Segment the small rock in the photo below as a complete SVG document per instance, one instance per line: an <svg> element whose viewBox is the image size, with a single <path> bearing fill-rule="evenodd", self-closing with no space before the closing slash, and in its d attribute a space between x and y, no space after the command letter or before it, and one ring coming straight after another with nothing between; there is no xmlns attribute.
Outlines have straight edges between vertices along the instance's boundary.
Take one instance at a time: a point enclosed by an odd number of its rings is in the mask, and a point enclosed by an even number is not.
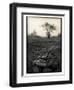
<svg viewBox="0 0 74 90"><path fill-rule="evenodd" d="M36 66L35 66L31 69L33 69L33 72L38 73L39 72L39 68Z"/></svg>
<svg viewBox="0 0 74 90"><path fill-rule="evenodd" d="M44 67L43 72L51 72L52 70L48 68L45 68Z"/></svg>

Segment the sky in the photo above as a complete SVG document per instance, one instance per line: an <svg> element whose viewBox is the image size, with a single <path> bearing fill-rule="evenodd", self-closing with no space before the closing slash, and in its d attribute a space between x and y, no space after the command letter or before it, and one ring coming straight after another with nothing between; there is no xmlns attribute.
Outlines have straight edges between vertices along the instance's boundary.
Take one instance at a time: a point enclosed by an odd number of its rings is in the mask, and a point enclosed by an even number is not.
<svg viewBox="0 0 74 90"><path fill-rule="evenodd" d="M29 35L35 31L36 31L37 35L43 37L47 37L46 32L46 30L41 26L47 22L52 25L54 24L56 27L56 31L55 29L52 33L51 31L51 36L58 36L56 35L60 34L61 30L61 19L59 18L53 17L55 18L49 17L42 17L36 16L38 17L34 16L30 16L26 17L28 18L28 35Z"/></svg>

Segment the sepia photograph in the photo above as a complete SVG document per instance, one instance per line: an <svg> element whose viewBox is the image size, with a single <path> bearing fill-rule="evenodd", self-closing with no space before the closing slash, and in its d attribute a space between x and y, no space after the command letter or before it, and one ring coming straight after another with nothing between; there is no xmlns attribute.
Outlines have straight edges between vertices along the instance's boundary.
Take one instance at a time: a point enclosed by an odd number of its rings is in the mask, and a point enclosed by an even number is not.
<svg viewBox="0 0 74 90"><path fill-rule="evenodd" d="M26 16L26 20L27 36L27 73L31 74L38 73L49 73L62 72L62 18L61 18L54 16L48 16L50 17L46 16Z"/></svg>

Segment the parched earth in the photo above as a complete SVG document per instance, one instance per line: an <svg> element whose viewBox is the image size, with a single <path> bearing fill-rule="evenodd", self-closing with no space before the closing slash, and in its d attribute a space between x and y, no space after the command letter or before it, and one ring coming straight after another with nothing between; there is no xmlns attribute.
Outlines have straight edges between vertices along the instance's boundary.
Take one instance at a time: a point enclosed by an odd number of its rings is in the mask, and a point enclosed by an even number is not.
<svg viewBox="0 0 74 90"><path fill-rule="evenodd" d="M61 67L62 63L61 57L62 55L61 51L62 53L61 46L61 40L57 38L55 39L56 38L51 39L37 38L31 39L31 37L29 41L28 39L28 46L27 50L28 48L27 52L28 56L27 54L27 73L41 73L56 72L60 72L62 71Z"/></svg>

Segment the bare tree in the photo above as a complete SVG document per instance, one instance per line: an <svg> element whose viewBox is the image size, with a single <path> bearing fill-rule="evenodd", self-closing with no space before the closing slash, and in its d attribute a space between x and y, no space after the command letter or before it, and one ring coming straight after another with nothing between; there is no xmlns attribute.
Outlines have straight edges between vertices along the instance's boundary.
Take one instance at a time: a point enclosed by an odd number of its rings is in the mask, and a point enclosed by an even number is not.
<svg viewBox="0 0 74 90"><path fill-rule="evenodd" d="M31 36L36 36L37 34L38 33L34 30L31 34Z"/></svg>
<svg viewBox="0 0 74 90"><path fill-rule="evenodd" d="M52 25L47 22L41 26L47 31L46 33L48 38L50 38L50 32L53 32L51 31L56 30L56 26L53 25L55 24Z"/></svg>

